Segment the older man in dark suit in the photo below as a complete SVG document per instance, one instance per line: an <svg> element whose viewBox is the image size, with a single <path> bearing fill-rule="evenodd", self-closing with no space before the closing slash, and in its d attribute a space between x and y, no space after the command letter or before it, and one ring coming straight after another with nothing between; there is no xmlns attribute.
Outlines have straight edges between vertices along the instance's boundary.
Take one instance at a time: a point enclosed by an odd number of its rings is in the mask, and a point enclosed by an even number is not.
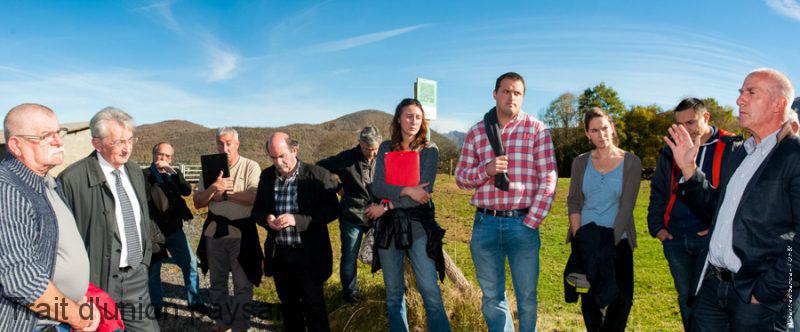
<svg viewBox="0 0 800 332"><path fill-rule="evenodd" d="M790 118L794 90L790 81L784 74L772 69L759 69L750 73L743 82L738 100L740 125L753 135L745 141L735 142L724 155L719 185L715 189L694 162L699 146L699 139L692 139L684 127L674 126L669 130L671 139L665 138L684 176L678 190L679 197L698 215L708 214L713 211L709 250L693 309L692 331L783 331L792 330L791 316L793 300L797 298L799 284L796 276L800 276L800 236L796 234L800 229L800 137L780 135L781 129Z"/></svg>
<svg viewBox="0 0 800 332"><path fill-rule="evenodd" d="M282 305L284 331L330 331L322 286L332 273L332 252L327 225L338 217L338 205L336 194L337 184L326 170L318 166L305 163L297 159L298 145L285 133L278 132L270 136L267 145L267 152L274 165L261 172L256 199L252 212L252 219L269 231L265 245L265 274L274 278L276 289Z"/></svg>
<svg viewBox="0 0 800 332"><path fill-rule="evenodd" d="M71 208L88 253L90 265L90 281L107 292L117 304L127 331L159 331L159 326L154 319L148 289L148 269L152 252L151 233L151 222L146 197L144 176L139 166L128 158L137 140L134 136L134 121L128 114L116 108L107 107L93 116L90 122L92 144L96 150L87 157L71 165L59 175L67 202Z"/></svg>

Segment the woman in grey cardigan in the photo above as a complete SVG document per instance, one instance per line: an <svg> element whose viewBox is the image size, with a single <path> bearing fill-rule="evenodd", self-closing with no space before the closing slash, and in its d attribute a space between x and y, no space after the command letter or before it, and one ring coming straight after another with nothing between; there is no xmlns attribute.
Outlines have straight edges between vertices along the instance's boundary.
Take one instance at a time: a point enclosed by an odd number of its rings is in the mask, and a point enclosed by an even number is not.
<svg viewBox="0 0 800 332"><path fill-rule="evenodd" d="M607 114L598 107L587 111L584 118L585 134L596 148L575 158L572 163L570 188L567 202L570 226L567 241L573 240L578 243L590 237L595 241L611 241L613 228L613 243L608 244L613 259L615 284L619 294L612 299L603 312L594 299L585 295L581 302L583 318L588 331L624 331L633 298L633 259L632 252L636 245L636 235L633 217L633 212L640 185L642 168L640 159L634 155L617 147L615 143L616 131ZM588 229L607 229L605 237L588 234ZM590 289L590 294L597 296L608 289ZM580 228L589 224L596 224L582 232ZM577 247L573 244L573 256ZM594 282L591 287L598 287Z"/></svg>

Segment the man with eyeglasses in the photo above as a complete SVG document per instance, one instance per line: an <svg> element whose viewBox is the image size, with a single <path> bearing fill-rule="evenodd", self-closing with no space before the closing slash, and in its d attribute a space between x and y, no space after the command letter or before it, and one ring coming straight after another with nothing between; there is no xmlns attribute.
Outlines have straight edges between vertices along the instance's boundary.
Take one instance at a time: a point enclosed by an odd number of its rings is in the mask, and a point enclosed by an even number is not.
<svg viewBox="0 0 800 332"><path fill-rule="evenodd" d="M134 136L134 122L131 116L118 108L108 107L94 115L90 121L92 144L95 149L89 156L71 165L59 175L65 195L74 215L89 256L91 282L107 292L118 305L118 309L127 331L159 331L159 326L155 320L148 289L148 273L153 245L150 240L151 224L144 177L139 165L129 160L133 147L137 140Z"/></svg>
<svg viewBox="0 0 800 332"><path fill-rule="evenodd" d="M58 326L57 330L95 330L99 321L99 314L92 320L88 310L81 306L85 303L84 296L89 286L89 262L73 217L62 196L54 178L48 174L51 169L63 163L64 157L62 134L66 134L66 130L60 127L53 111L44 106L36 104L23 104L10 109L4 120L4 137L9 151L0 165L0 254L0 331L39 331ZM44 315L40 319L36 313Z"/></svg>

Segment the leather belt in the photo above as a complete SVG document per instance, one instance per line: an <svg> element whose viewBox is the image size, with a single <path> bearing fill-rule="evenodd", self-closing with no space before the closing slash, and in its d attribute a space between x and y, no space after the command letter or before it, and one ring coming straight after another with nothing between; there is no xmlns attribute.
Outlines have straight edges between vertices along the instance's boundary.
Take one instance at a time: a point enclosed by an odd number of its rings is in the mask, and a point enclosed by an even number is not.
<svg viewBox="0 0 800 332"><path fill-rule="evenodd" d="M719 267L712 265L714 264L709 264L710 269L713 273L719 280L727 282L732 282L732 272L724 268Z"/></svg>
<svg viewBox="0 0 800 332"><path fill-rule="evenodd" d="M476 208L477 212L482 213L488 215L499 217L506 217L508 218L513 217L524 216L528 214L529 208L520 209L512 210L494 210L483 208Z"/></svg>
<svg viewBox="0 0 800 332"><path fill-rule="evenodd" d="M301 250L305 248L303 244L280 244L276 243L276 249L284 250L289 251Z"/></svg>

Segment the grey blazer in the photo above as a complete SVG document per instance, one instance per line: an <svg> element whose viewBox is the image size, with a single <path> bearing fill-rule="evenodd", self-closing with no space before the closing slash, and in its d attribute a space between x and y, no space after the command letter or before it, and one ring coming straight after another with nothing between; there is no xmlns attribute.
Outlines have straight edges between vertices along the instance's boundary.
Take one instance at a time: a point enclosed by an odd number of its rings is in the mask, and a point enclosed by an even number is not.
<svg viewBox="0 0 800 332"><path fill-rule="evenodd" d="M629 152L625 152L623 174L623 187L619 202L619 208L614 223L615 244L618 244L623 233L627 234L628 241L632 250L637 246L635 226L633 216L633 211L639 191L642 171L642 167L641 160L637 157ZM584 174L591 154L591 151L577 156L573 161L571 169L571 178L569 191L567 200L568 214L581 213L584 203L584 196L582 188ZM570 224L567 236L567 242L570 242L572 232Z"/></svg>

